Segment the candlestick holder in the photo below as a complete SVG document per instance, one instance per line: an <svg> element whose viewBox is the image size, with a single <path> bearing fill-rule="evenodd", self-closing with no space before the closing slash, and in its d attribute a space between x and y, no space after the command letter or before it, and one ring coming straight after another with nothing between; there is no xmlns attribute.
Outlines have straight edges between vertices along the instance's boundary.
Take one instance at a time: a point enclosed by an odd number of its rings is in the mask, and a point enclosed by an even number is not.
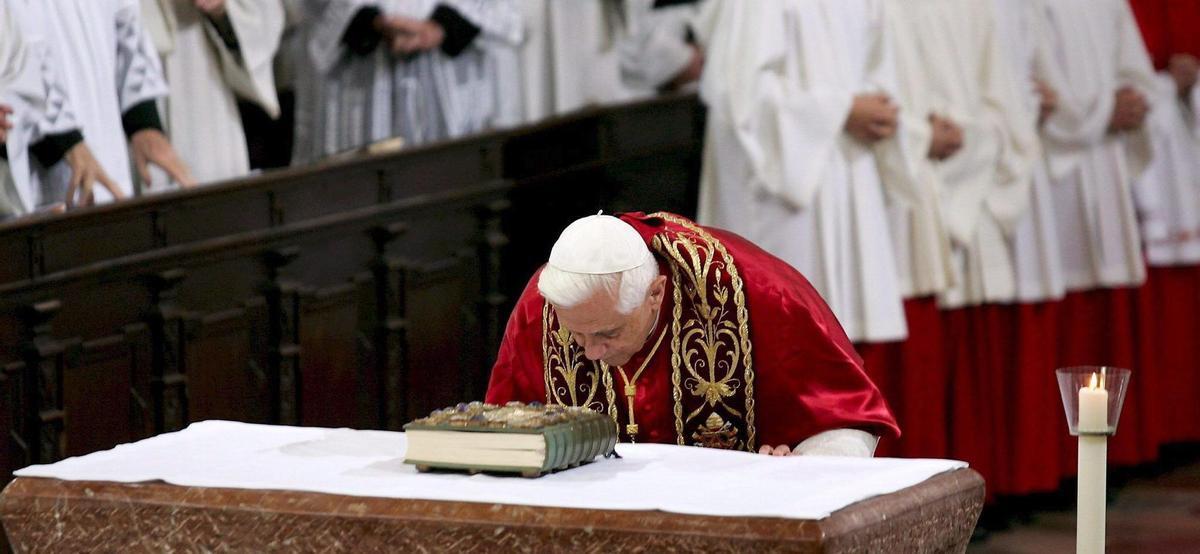
<svg viewBox="0 0 1200 554"><path fill-rule="evenodd" d="M1056 374L1070 434L1078 438L1077 521L1077 554L1103 554L1105 550L1106 508L1107 444L1108 437L1115 434L1131 372L1127 369L1099 366L1078 366L1058 369Z"/></svg>

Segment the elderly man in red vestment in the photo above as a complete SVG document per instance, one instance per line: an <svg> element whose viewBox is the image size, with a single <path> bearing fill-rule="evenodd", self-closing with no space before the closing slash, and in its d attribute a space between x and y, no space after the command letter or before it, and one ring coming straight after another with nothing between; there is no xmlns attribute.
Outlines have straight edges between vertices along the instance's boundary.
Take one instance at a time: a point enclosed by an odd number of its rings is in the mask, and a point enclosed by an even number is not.
<svg viewBox="0 0 1200 554"><path fill-rule="evenodd" d="M900 432L881 394L865 373L861 362L835 317L807 280L790 266L732 233L700 226L679 216L662 213L589 216L567 226L553 248L548 264L533 276L511 315L487 392L487 402L532 401L588 407L611 416L623 441L681 444L785 455L792 454L872 456L879 437L896 437Z"/></svg>

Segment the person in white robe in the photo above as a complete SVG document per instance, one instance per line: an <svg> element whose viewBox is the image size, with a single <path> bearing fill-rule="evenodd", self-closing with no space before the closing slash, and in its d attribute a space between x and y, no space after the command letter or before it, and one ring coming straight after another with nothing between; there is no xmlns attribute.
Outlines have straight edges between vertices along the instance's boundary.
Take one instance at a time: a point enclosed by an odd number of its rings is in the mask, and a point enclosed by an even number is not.
<svg viewBox="0 0 1200 554"><path fill-rule="evenodd" d="M61 82L61 90L52 91L46 105L54 108L69 105L79 124L83 140L94 149L96 159L122 196L131 196L135 190L131 167L137 168L140 175L147 175L151 164L158 166L183 185L188 186L193 183L186 168L165 136L155 102L167 92L159 61L149 37L142 26L138 0L8 0L10 8L20 14L23 30L42 39L47 47L47 63L54 67ZM40 177L42 190L71 198L69 187L78 175L65 160L45 169ZM106 186L94 189L94 202L103 203L115 199Z"/></svg>
<svg viewBox="0 0 1200 554"><path fill-rule="evenodd" d="M1024 106L1000 40L991 0L904 0L887 20L895 54L899 86L898 101L901 107L900 142L911 146L903 155L885 156L882 166L884 182L898 200L893 222L898 252L907 259L912 297L936 293L941 307L953 308L991 302L1011 302L1016 298L1015 269L1006 241L1029 206L1030 172L1038 150L1032 127L1024 124ZM940 226L953 250L938 252L946 239L933 235ZM939 217L932 212L940 211L941 224L917 232Z"/></svg>
<svg viewBox="0 0 1200 554"><path fill-rule="evenodd" d="M3 62L4 84L0 86L0 103L6 103L12 115L11 128L0 153L10 171L5 171L6 216L18 216L38 211L58 211L70 207L90 205L93 200L92 188L98 185L114 196L125 196L121 190L107 174L86 144L60 72L63 68L55 60L38 20L41 6L21 0L2 0L0 5L11 28L3 33L5 50ZM60 165L65 181L43 178L47 170Z"/></svg>
<svg viewBox="0 0 1200 554"><path fill-rule="evenodd" d="M251 169L245 133L237 103L238 97L253 102L272 118L279 117L279 105L274 80L273 61L279 46L284 24L283 4L278 0L140 0L143 17L161 60L170 93L163 102L166 131L197 182L214 182L246 175Z"/></svg>
<svg viewBox="0 0 1200 554"><path fill-rule="evenodd" d="M763 3L734 0L716 0L698 21L697 33L709 63L701 82L701 95L709 110L700 191L700 223L733 230L799 269L823 296L853 342L880 342L903 339L907 332L899 281L888 234L885 203L872 146L893 135L897 122L894 75L883 24L889 0L785 0Z"/></svg>
<svg viewBox="0 0 1200 554"><path fill-rule="evenodd" d="M28 67L28 55L17 20L9 12L7 5L0 1L0 153L4 154L0 159L0 221L25 213L24 205L10 172L7 153L8 132L13 128L12 116L14 112L12 105L17 102L31 104L36 108L40 108L37 91L37 81L30 78Z"/></svg>
<svg viewBox="0 0 1200 554"><path fill-rule="evenodd" d="M1125 0L1036 0L1040 24L1038 40L1053 54L1038 65L1037 77L1059 92L1059 103L1042 127L1042 136L1053 183L1053 194L1066 286L1069 291L1139 285L1146 279L1139 228L1131 186L1151 161L1152 150L1144 122L1158 84L1134 18Z"/></svg>
<svg viewBox="0 0 1200 554"><path fill-rule="evenodd" d="M312 120L297 117L296 161L305 162L396 137L413 146L485 130L493 126L498 115L496 58L486 48L495 41L511 45L519 44L522 30L519 17L511 2L504 0L310 0L305 41L307 61L314 73L299 78L312 80L310 85L297 88L297 113L312 110Z"/></svg>
<svg viewBox="0 0 1200 554"><path fill-rule="evenodd" d="M648 96L663 91L686 90L699 81L704 65L704 53L695 42L693 24L706 3L700 0L625 0L625 31L620 39L619 50L619 64L624 84L637 94Z"/></svg>
<svg viewBox="0 0 1200 554"><path fill-rule="evenodd" d="M1018 222L1009 242L1015 270L1016 300L1022 303L1034 303L1061 299L1065 293L1065 288L1050 180L1044 157L1040 152L1040 140L1039 153L1034 160L1030 196L1030 207ZM1035 78L1037 59L1049 55L1044 48L1038 48L1035 5L1029 0L995 0L998 29L1014 77L1025 100L1026 116L1023 124L1032 129L1037 126L1056 108L1057 92Z"/></svg>
<svg viewBox="0 0 1200 554"><path fill-rule="evenodd" d="M620 46L627 32L624 0L515 0L524 28L524 39L520 47L520 74L524 121L530 123L593 106L606 105L635 99L639 94L624 83L621 74Z"/></svg>
<svg viewBox="0 0 1200 554"><path fill-rule="evenodd" d="M1185 55L1176 57L1168 67L1154 75L1159 87L1149 91L1147 100L1151 107L1146 122L1154 157L1134 186L1135 198L1138 204L1146 263L1153 268L1200 264L1200 141L1194 125L1195 106L1191 99L1197 77L1196 59Z"/></svg>

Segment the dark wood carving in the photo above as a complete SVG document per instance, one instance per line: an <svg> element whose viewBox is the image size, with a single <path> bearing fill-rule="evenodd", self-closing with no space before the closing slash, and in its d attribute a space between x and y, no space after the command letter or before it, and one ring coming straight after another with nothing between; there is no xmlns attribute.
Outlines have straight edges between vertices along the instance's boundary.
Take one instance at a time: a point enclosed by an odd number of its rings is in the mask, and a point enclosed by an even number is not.
<svg viewBox="0 0 1200 554"><path fill-rule="evenodd" d="M64 436L63 376L65 361L66 345L51 336L51 322L61 308L61 301L49 300L24 306L20 311L24 326L25 341L21 346L23 366L19 381L19 405L14 413L15 426L19 429L19 444L23 451L23 462L28 463L44 463L59 460L65 455Z"/></svg>
<svg viewBox="0 0 1200 554"><path fill-rule="evenodd" d="M186 272L177 268L150 275L147 279L153 305L145 317L150 336L151 350L150 392L155 434L183 429L188 421L187 380L186 325L187 315L178 305L177 298L179 285L186 277Z"/></svg>
<svg viewBox="0 0 1200 554"><path fill-rule="evenodd" d="M408 223L394 222L387 225L374 227L368 232L375 249L375 256L371 263L374 291L371 307L371 319L373 364L376 381L379 385L377 401L379 424L383 429L398 430L406 421L407 407L407 330L406 311L408 272L408 262L389 255L389 246L408 229Z"/></svg>
<svg viewBox="0 0 1200 554"><path fill-rule="evenodd" d="M267 373L271 397L272 423L290 425L299 425L301 416L300 339L300 317L299 310L301 287L297 283L286 281L282 275L283 270L299 256L299 248L288 247L266 252L263 259L267 274L267 283L264 288L267 313L267 345L268 350Z"/></svg>
<svg viewBox="0 0 1200 554"><path fill-rule="evenodd" d="M598 210L671 210L688 215L698 172L702 118L695 98L683 96L588 111L538 124L389 154L338 160L311 167L287 169L208 187L149 196L118 204L0 224L0 332L0 432L10 440L0 451L0 483L21 466L89 452L214 418L251 422L394 429L431 409L484 396L490 369L513 303L565 223Z"/></svg>

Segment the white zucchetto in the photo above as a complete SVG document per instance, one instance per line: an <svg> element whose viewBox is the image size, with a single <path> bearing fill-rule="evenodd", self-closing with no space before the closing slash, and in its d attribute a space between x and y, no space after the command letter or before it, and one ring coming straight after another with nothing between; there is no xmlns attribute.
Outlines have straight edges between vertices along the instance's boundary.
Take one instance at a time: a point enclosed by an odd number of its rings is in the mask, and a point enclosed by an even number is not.
<svg viewBox="0 0 1200 554"><path fill-rule="evenodd" d="M565 272L596 275L617 273L633 269L653 259L652 255L641 237L633 227L616 217L599 214L578 219L566 227L552 248L548 265Z"/></svg>

